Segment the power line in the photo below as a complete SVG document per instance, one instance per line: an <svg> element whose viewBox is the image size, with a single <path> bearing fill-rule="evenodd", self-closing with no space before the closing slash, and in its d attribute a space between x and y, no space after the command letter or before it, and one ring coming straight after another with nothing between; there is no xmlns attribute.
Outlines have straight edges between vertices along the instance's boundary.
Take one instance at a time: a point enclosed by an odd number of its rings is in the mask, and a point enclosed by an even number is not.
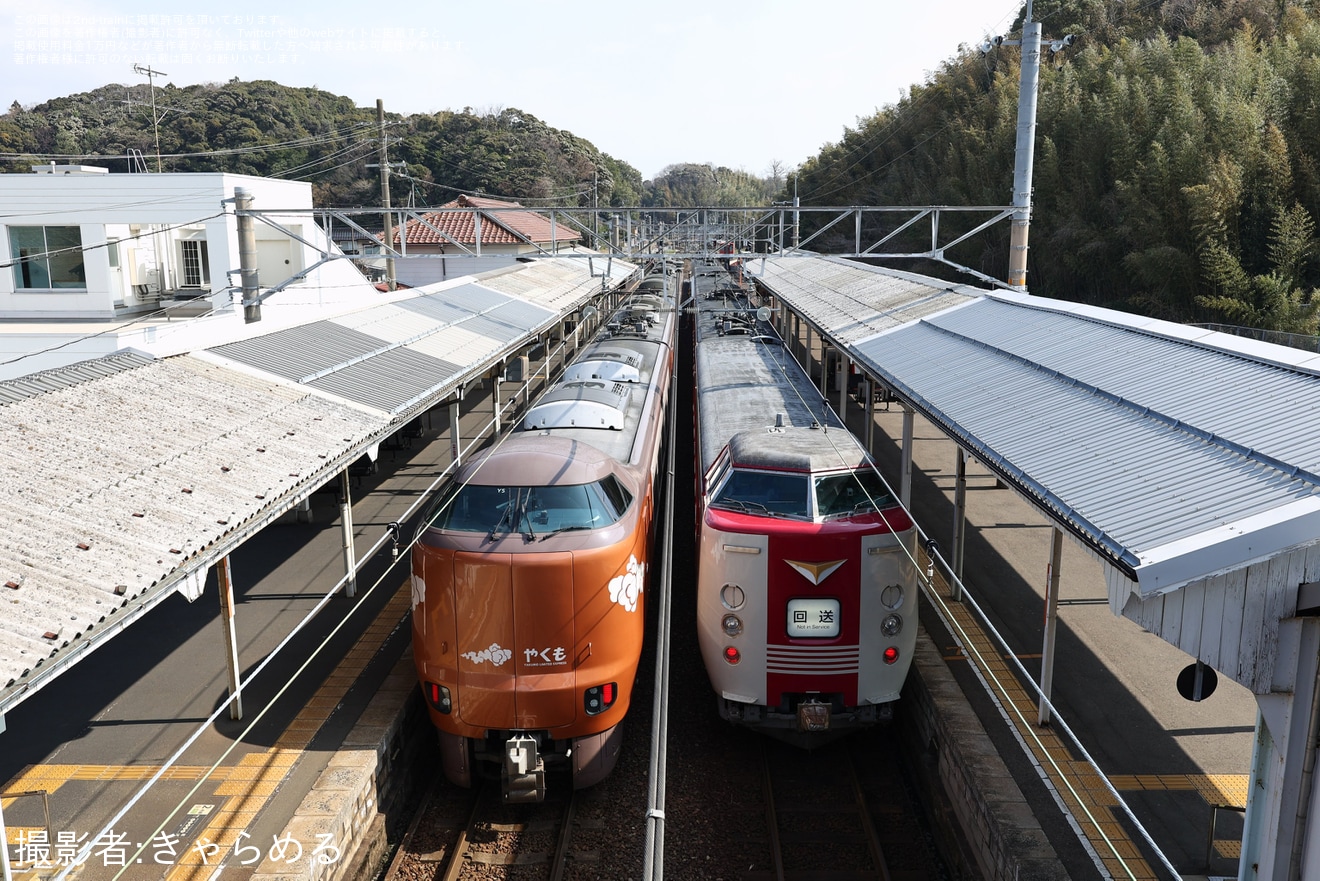
<svg viewBox="0 0 1320 881"><path fill-rule="evenodd" d="M931 87L935 83L927 83L925 88L917 99L911 100L905 107L901 104L891 106L894 112L889 120L866 139L874 138L879 139L876 143L842 169L830 172L828 179L812 190L804 192L803 196L819 199L840 191L857 182L886 169L918 147L949 128L952 122L947 122L944 126L897 157L857 178L841 179L843 175L873 154L891 140L899 135L903 127L914 120L914 115L934 100L937 90ZM999 17L992 30L998 30L1000 25L1013 16L1021 5L1015 1L1013 8ZM839 186L822 190L837 181ZM870 118L875 121L880 112ZM858 148L865 146L864 142Z"/></svg>

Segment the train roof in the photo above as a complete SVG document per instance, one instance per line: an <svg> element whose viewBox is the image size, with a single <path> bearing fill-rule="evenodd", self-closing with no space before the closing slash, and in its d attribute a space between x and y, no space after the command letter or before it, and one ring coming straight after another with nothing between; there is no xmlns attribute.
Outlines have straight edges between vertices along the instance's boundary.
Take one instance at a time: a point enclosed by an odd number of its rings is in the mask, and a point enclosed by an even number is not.
<svg viewBox="0 0 1320 881"><path fill-rule="evenodd" d="M581 427L621 430L624 426L626 409L634 383L614 382L597 379L580 379L557 384L544 395L528 410L521 425L525 430Z"/></svg>
<svg viewBox="0 0 1320 881"><path fill-rule="evenodd" d="M604 451L580 440L543 433L524 432L512 435L497 447L479 454L458 471L458 482L490 486L506 485L529 486L577 485L595 482L614 471L614 461Z"/></svg>
<svg viewBox="0 0 1320 881"><path fill-rule="evenodd" d="M585 345L558 382L536 401L519 422L514 435L529 433L559 436L589 445L624 464L631 464L648 394L658 362L668 356L675 318L671 300L659 300L670 309L655 309L651 297L640 304L631 300L610 318L606 333ZM636 320L622 320L621 317L636 314Z"/></svg>
<svg viewBox="0 0 1320 881"><path fill-rule="evenodd" d="M854 437L846 430L838 429L791 427L772 427L767 429L742 431L734 435L729 442L731 460L736 465L748 467L800 471L813 473L863 467L868 460L864 451Z"/></svg>
<svg viewBox="0 0 1320 881"><path fill-rule="evenodd" d="M722 309L706 308L706 301L699 300L698 341L696 352L697 383L702 397L699 408L702 469L708 469L728 441L740 432L757 431L763 433L782 417L783 427L809 430L813 424L829 426L831 437L846 438L848 433L814 386L775 337L764 334L736 334L719 336L714 328L724 313ZM840 460L830 467L846 467Z"/></svg>

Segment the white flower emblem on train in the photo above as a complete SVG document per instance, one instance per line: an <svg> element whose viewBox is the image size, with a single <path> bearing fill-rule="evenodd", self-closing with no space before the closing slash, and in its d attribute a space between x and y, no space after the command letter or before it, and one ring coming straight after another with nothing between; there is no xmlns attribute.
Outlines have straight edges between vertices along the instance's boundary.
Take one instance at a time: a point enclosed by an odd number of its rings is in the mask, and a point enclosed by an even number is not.
<svg viewBox="0 0 1320 881"><path fill-rule="evenodd" d="M497 667L508 661L513 655L512 651L501 647L498 643L492 643L488 648L477 652L464 652L461 656L476 664L480 664L488 661Z"/></svg>
<svg viewBox="0 0 1320 881"><path fill-rule="evenodd" d="M425 601L425 597L426 589L424 580L415 574L411 575L411 609L414 610Z"/></svg>
<svg viewBox="0 0 1320 881"><path fill-rule="evenodd" d="M630 555L625 573L611 579L609 583L609 593L611 601L617 603L630 612L636 611L643 588L643 581L645 564L637 562L635 555Z"/></svg>

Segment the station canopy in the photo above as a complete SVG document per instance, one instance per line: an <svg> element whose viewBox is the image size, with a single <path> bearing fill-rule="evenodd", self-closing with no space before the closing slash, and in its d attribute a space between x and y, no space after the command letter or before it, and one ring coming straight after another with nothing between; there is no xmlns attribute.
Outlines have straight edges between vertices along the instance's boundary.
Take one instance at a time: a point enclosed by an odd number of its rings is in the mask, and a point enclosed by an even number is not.
<svg viewBox="0 0 1320 881"><path fill-rule="evenodd" d="M858 364L1096 552L1143 597L1155 596L1320 540L1320 354L1213 331L1015 292L991 291L837 258L785 256L748 261L747 270L759 284Z"/></svg>
<svg viewBox="0 0 1320 881"><path fill-rule="evenodd" d="M128 351L0 383L0 444L6 452L0 488L8 503L0 517L0 731L4 713L174 592L197 598L211 565L336 476L414 418L527 345L592 299L638 270L628 263L600 260L567 258L530 261L505 270L392 295L380 302L310 323L279 329L225 344L162 359Z"/></svg>

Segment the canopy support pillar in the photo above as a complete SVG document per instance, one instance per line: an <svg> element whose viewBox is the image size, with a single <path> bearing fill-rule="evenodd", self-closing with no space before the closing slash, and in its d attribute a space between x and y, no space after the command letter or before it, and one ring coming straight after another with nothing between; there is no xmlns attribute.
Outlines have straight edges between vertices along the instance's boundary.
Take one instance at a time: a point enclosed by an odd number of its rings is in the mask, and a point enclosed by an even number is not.
<svg viewBox="0 0 1320 881"><path fill-rule="evenodd" d="M914 428L915 412L910 406L904 405L903 416L901 462L900 485L900 500L906 509L911 510L911 497L912 481Z"/></svg>
<svg viewBox="0 0 1320 881"><path fill-rule="evenodd" d="M456 399L450 402L448 408L448 416L450 435L451 458L456 469L461 463L460 420L460 401Z"/></svg>
<svg viewBox="0 0 1320 881"><path fill-rule="evenodd" d="M954 577L952 587L952 599L958 602L961 598L961 584L963 576L964 550L966 526L966 468L967 454L959 445L956 449L956 468L954 502L954 511L951 570Z"/></svg>
<svg viewBox="0 0 1320 881"><path fill-rule="evenodd" d="M1051 716L1048 702L1052 693L1052 681L1054 669L1060 579L1061 557L1064 537L1061 530L1055 527L1051 530L1052 536L1050 562L1047 568L1044 635L1042 651L1042 668L1040 685L1042 696L1039 706L1038 724L1043 726L1049 724Z"/></svg>
<svg viewBox="0 0 1320 881"><path fill-rule="evenodd" d="M1279 656L1269 693L1255 695L1259 710L1238 877L1242 881L1311 878L1320 868L1320 812L1314 779L1320 711L1320 618L1308 617L1280 620L1278 637Z"/></svg>
<svg viewBox="0 0 1320 881"><path fill-rule="evenodd" d="M216 563L216 570L221 612L220 620L224 636L226 661L231 699L230 704L230 718L234 720L242 719L242 701L240 687L240 675L235 627L235 613L230 556L226 555Z"/></svg>
<svg viewBox="0 0 1320 881"><path fill-rule="evenodd" d="M356 596L356 565L352 503L349 474L346 468L340 475L340 507L343 556L346 576L345 589L345 596L350 599Z"/></svg>

